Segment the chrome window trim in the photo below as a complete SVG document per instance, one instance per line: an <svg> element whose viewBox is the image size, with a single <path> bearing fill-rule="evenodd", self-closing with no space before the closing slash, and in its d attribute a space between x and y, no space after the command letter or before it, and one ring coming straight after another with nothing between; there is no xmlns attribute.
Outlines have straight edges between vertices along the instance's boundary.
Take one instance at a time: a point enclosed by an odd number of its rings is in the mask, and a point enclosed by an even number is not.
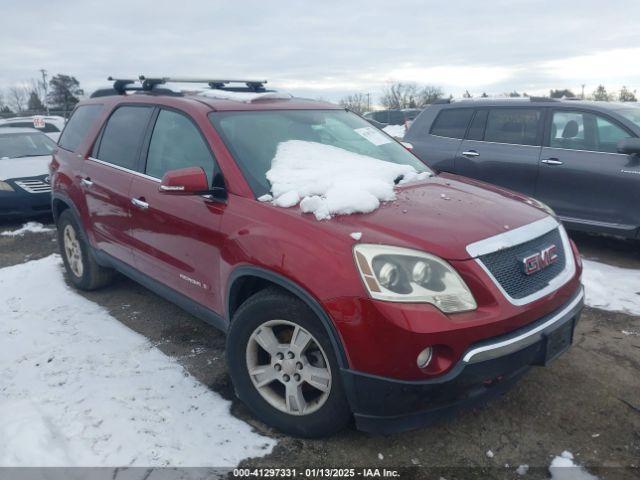
<svg viewBox="0 0 640 480"><path fill-rule="evenodd" d="M115 169L135 175L151 180L160 184L161 180L160 179L144 174L140 172L123 167L89 156L87 159L98 163L107 166L111 167Z"/></svg>
<svg viewBox="0 0 640 480"><path fill-rule="evenodd" d="M468 245L466 249L469 254L488 276L503 295L512 305L519 306L528 304L553 292L569 281L575 273L576 269L573 253L566 231L555 218L548 216L542 219L532 223ZM559 229L565 256L565 267L561 273L551 280L547 286L528 296L517 299L510 296L504 289L490 271L478 257L490 253L515 246L546 234L555 228Z"/></svg>
<svg viewBox="0 0 640 480"><path fill-rule="evenodd" d="M487 144L504 145L524 147L539 148L544 147L541 145L534 145L518 144L499 142L493 142L489 141L479 140L464 138L461 139L453 137L447 137L439 135L432 134L430 133L429 135L440 138L473 142L483 143Z"/></svg>
<svg viewBox="0 0 640 480"><path fill-rule="evenodd" d="M520 350L535 343L541 339L545 330L564 318L566 314L576 307L584 298L584 289L581 285L579 294L568 304L563 307L560 311L556 313L547 321L515 337L495 343L474 348L466 352L463 358L464 363L475 363L492 359Z"/></svg>
<svg viewBox="0 0 640 480"><path fill-rule="evenodd" d="M604 152L596 150L573 149L558 147L551 146L549 145L550 146L545 146L542 148L553 150L559 150L573 152L586 152L594 154L616 155L619 156L628 156L628 154L625 154L613 152ZM628 137L631 138L635 138L633 137Z"/></svg>

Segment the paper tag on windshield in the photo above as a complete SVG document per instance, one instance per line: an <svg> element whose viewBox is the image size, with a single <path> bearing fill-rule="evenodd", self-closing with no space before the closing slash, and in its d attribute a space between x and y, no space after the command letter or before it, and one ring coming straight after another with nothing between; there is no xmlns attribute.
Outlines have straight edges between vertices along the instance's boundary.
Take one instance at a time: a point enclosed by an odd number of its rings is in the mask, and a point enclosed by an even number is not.
<svg viewBox="0 0 640 480"><path fill-rule="evenodd" d="M357 133L370 142L377 146L393 142L391 139L372 127L364 127L362 128L355 129L356 134Z"/></svg>

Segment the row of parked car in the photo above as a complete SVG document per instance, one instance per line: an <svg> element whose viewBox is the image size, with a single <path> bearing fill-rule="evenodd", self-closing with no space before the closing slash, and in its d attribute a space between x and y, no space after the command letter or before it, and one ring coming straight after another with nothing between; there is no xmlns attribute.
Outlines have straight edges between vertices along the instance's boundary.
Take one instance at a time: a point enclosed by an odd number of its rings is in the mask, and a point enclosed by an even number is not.
<svg viewBox="0 0 640 480"><path fill-rule="evenodd" d="M543 169L572 176L595 196L601 187L584 164L617 163L619 183L607 187L612 198L631 188L626 209L637 211L639 174L636 107L603 107L579 103L535 101L437 104L421 112L406 133L413 152L356 115L335 105L268 92L260 81L197 80L212 87L186 90L169 88L169 78L141 78L141 82L124 79L77 105L56 146L44 145L39 153L51 153L51 203L68 280L79 289L90 290L108 285L119 271L227 333L227 365L236 393L261 420L293 435L324 436L343 428L352 418L362 430L387 433L413 428L504 391L534 365L547 365L569 348L584 301L581 259L557 215L534 197L540 182L551 182L548 190L570 202L565 179L545 176ZM297 151L324 152L318 162L336 166L333 172L321 168L309 184L322 186L340 176L334 192L348 214L350 202L370 199L361 189L386 190L383 176L362 186L360 176L348 177L354 161L415 174L413 182L403 183L403 175L387 180L398 198L366 213L319 221L303 208L284 208L271 200L267 173L282 144L308 147ZM496 182L509 181L524 194L460 175L492 180L486 172L499 171ZM608 204L609 226L635 221ZM311 173L293 170L289 184ZM318 201L311 186L304 202ZM32 155L35 137L27 141Z"/></svg>

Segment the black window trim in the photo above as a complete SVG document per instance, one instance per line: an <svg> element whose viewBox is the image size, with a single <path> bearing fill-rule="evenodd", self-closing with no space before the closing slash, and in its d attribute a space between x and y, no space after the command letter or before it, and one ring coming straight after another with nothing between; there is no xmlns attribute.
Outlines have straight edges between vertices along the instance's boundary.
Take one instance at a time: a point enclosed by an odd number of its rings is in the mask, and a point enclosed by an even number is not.
<svg viewBox="0 0 640 480"><path fill-rule="evenodd" d="M573 149L567 149L560 147L552 147L550 144L550 136L553 119L553 114L558 111L568 112L585 113L593 115L596 117L600 116L626 132L632 138L639 138L633 131L616 119L608 114L600 111L578 106L575 107L562 105L564 106L551 107L547 107L547 115L545 121L544 133L542 146L545 148L549 148L561 150L584 152L588 152L597 154L620 155L626 156L628 155L615 152L603 152L595 150Z"/></svg>
<svg viewBox="0 0 640 480"><path fill-rule="evenodd" d="M466 140L480 142L484 142L484 137L486 129L488 114L491 108L487 107L476 107L468 124L464 136L463 140ZM478 115L485 112L486 112L487 116L484 121L482 132L482 140L473 139L469 138L469 134L472 126L475 120Z"/></svg>
<svg viewBox="0 0 640 480"><path fill-rule="evenodd" d="M227 185L224 181L224 177L220 168L216 157L210 146L209 142L193 118L186 112L177 108L163 105L157 105L156 111L152 115L143 139L142 149L140 153L141 173L147 178L154 179L160 182L162 179L146 174L146 169L151 139L157 120L162 110L172 111L183 116L188 119L197 131L210 154L214 164L214 168L211 174L211 188L215 187L214 183L218 183L222 182L221 186Z"/></svg>
<svg viewBox="0 0 640 480"><path fill-rule="evenodd" d="M460 107L456 106L456 107L447 108L443 108L439 111L434 119L430 125L428 134L436 137L457 140L463 140L465 139L472 121L475 116L475 112L476 108L470 106ZM471 110L471 114L468 120L463 134L461 138L452 137L440 135L432 133L433 129L441 115L446 111L455 111L458 110Z"/></svg>
<svg viewBox="0 0 640 480"><path fill-rule="evenodd" d="M156 110L158 110L158 106L150 103L125 102L115 105L101 126L100 131L90 150L90 159L109 166L132 173L135 173L149 177L144 174L144 169L140 170L141 162L141 155L148 130L150 122L154 117ZM112 116L122 107L129 107L127 106L140 107L151 107L152 111L143 136L143 140L139 148L135 164L136 170L118 165L102 160L98 157L103 136L107 126Z"/></svg>
<svg viewBox="0 0 640 480"><path fill-rule="evenodd" d="M63 137L65 132L68 127L73 116L77 110L83 107L98 106L102 108L101 115L105 112L103 112L105 105L102 103L88 103L86 104L77 104L71 112L63 128L60 132L60 136L58 137L57 146L63 150L67 152L74 153L81 144L82 146L82 142L73 150L68 149L60 144L60 141ZM93 121L96 122L100 119L100 115ZM93 149L93 145L91 149Z"/></svg>

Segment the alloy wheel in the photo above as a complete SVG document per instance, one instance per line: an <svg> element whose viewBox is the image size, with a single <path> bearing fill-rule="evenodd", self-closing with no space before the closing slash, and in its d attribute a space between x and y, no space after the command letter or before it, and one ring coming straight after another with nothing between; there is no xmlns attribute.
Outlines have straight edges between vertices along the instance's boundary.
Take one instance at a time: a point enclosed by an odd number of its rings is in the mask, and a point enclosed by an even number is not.
<svg viewBox="0 0 640 480"><path fill-rule="evenodd" d="M288 414L297 416L310 414L318 410L326 401L329 396L332 383L330 367L327 356L319 343L311 333L297 324L284 320L271 320L259 326L250 336L246 351L246 360L248 372L254 387L269 404L279 410Z"/></svg>
<svg viewBox="0 0 640 480"><path fill-rule="evenodd" d="M73 225L67 224L64 229L63 233L64 243L64 249L70 269L78 278L82 277L84 269L82 258L82 253L80 243Z"/></svg>

